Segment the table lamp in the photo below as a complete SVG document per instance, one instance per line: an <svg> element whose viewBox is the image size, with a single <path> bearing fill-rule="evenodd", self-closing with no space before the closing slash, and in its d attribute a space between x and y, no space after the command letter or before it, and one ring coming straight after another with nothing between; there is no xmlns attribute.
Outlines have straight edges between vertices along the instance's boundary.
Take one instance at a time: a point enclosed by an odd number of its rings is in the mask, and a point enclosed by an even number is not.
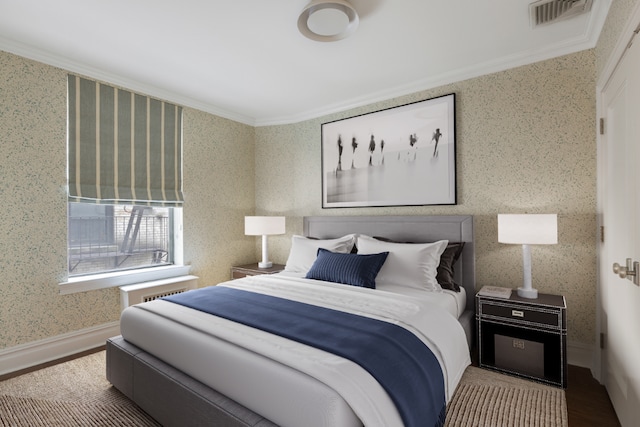
<svg viewBox="0 0 640 427"><path fill-rule="evenodd" d="M272 267L273 263L269 261L267 236L272 235L285 234L285 217L281 216L245 216L245 235L262 235L262 261L258 263L258 267L264 269Z"/></svg>
<svg viewBox="0 0 640 427"><path fill-rule="evenodd" d="M520 297L534 299L538 297L538 291L532 287L531 272L531 258L530 245L538 245L557 244L557 214L498 214L498 242L508 244L521 244L523 248L523 286L516 291Z"/></svg>

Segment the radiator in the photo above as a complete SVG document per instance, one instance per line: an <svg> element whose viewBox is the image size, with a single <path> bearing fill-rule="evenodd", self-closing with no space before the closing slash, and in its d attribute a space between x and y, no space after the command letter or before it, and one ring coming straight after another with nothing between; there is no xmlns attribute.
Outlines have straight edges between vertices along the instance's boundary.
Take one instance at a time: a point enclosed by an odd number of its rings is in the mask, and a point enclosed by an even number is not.
<svg viewBox="0 0 640 427"><path fill-rule="evenodd" d="M132 305L150 301L163 297L180 293L197 288L197 276L189 275L134 284L120 287L121 307L122 310Z"/></svg>

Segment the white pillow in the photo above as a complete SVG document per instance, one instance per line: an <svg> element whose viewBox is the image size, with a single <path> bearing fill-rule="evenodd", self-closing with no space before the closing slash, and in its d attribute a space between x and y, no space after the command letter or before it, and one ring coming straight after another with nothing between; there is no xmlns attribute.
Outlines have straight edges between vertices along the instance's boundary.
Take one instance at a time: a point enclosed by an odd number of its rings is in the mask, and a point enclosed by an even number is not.
<svg viewBox="0 0 640 427"><path fill-rule="evenodd" d="M318 248L323 248L333 252L344 253L350 253L355 243L356 237L355 233L335 239L313 239L297 235L292 235L292 244L287 262L286 261L285 271L307 273L311 268L317 257Z"/></svg>
<svg viewBox="0 0 640 427"><path fill-rule="evenodd" d="M386 284L395 285L401 285L424 290L442 290L436 278L440 257L446 248L449 241L443 240L432 243L419 244L415 243L400 243L386 242L367 236L359 235L357 240L358 254L371 254L383 252L390 252L376 279L376 289Z"/></svg>

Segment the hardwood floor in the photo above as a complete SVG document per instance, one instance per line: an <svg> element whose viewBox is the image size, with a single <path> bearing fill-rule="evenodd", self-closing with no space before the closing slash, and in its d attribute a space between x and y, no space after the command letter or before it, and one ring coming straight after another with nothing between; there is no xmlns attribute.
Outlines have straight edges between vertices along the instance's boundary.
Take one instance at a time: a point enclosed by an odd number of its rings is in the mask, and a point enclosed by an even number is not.
<svg viewBox="0 0 640 427"><path fill-rule="evenodd" d="M103 345L98 347L55 360L17 371L11 373L0 375L0 382L6 380L34 371L58 364L81 357L100 351L105 350L106 346Z"/></svg>
<svg viewBox="0 0 640 427"><path fill-rule="evenodd" d="M568 387L565 392L567 403L569 427L595 426L602 427L610 427L620 426L619 422L604 386L593 378L589 369L575 366L569 364L568 375Z"/></svg>

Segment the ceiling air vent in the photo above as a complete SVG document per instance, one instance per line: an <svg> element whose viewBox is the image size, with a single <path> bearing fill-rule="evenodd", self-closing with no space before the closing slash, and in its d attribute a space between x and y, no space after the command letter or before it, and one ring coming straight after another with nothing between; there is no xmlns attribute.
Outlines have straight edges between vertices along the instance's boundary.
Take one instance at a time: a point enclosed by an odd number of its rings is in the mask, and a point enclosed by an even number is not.
<svg viewBox="0 0 640 427"><path fill-rule="evenodd" d="M590 12L593 0L541 0L530 4L530 14L532 27L536 27Z"/></svg>

